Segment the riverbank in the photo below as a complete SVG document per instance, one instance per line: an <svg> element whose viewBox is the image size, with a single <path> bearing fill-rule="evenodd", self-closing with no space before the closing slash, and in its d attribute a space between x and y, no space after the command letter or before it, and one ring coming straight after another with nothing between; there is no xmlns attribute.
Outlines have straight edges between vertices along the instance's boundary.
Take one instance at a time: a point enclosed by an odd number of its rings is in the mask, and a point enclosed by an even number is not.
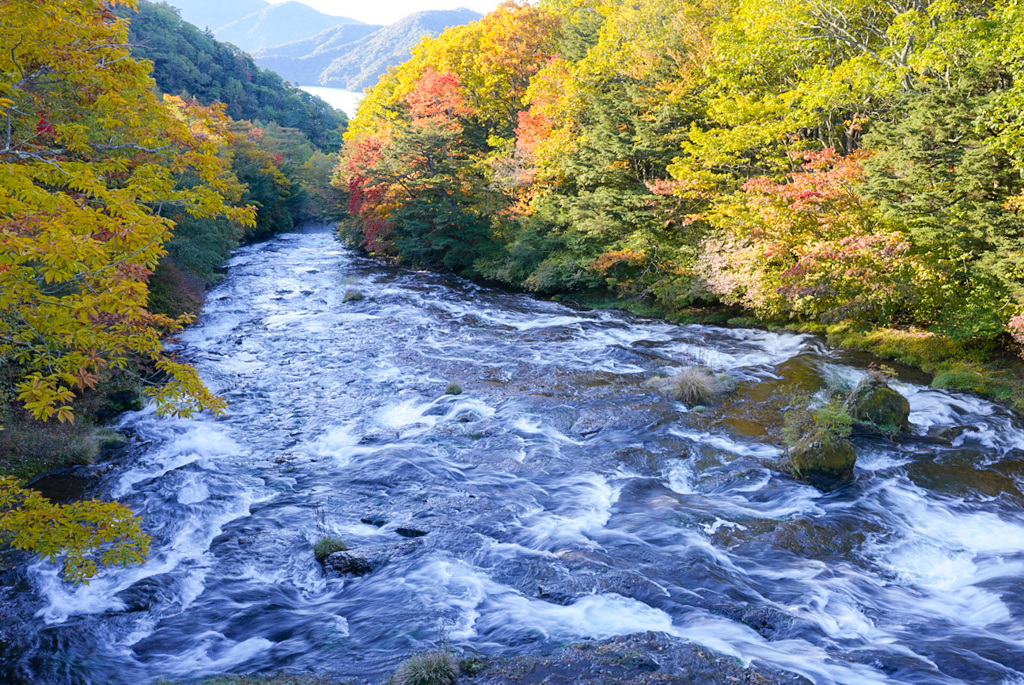
<svg viewBox="0 0 1024 685"><path fill-rule="evenodd" d="M684 324L694 323L814 334L822 337L828 345L841 349L862 352L882 360L889 360L921 371L930 376L930 384L933 388L975 393L1024 413L1024 358L1013 354L1012 350L989 344L971 346L922 329L877 328L864 331L844 324L830 325L806 323L764 321L727 306L695 307L674 311L668 310L651 301L618 299L610 296L576 295L560 295L553 300L595 309L619 309L638 315Z"/></svg>
<svg viewBox="0 0 1024 685"><path fill-rule="evenodd" d="M18 400L15 385L19 378L11 367L0 367L0 471L0 475L12 476L24 482L58 469L92 464L104 454L125 445L125 438L109 426L122 412L142 408L141 395L138 389L125 382L111 381L83 394L76 404L76 417L74 422L40 421L33 419Z"/></svg>

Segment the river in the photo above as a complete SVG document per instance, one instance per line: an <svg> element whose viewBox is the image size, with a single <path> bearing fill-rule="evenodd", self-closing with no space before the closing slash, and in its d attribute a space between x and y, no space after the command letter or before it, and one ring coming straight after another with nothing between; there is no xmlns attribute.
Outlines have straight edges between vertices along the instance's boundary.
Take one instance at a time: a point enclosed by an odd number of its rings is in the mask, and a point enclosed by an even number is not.
<svg viewBox="0 0 1024 685"><path fill-rule="evenodd" d="M951 445L859 438L856 482L827 495L778 471L781 453L770 432L792 393L819 390L828 375L854 381L864 375L865 361L796 334L669 323L612 311L587 311L477 286L453 277L385 266L349 251L324 230L290 234L237 251L199 320L174 346L230 404L225 417L157 418L150 409L124 415L118 427L132 438L126 452L101 467L95 494L119 499L143 516L154 545L145 565L106 570L88 586L63 585L53 564L37 561L24 569L24 582L0 595L21 617L0 642L0 683L136 683L218 674L316 670L334 677L381 683L407 655L445 640L455 649L487 656L524 654L574 640L655 630L751 663L797 673L816 683L1024 683L1024 428L1008 411L973 396L930 389L908 372L894 386L909 399L916 432L967 426ZM696 360L735 377L740 388L720 406L697 412L651 391L644 380ZM387 563L361 578L326 574L310 547L325 531L386 556ZM366 297L343 302L350 289ZM453 381L465 392L445 393Z"/></svg>

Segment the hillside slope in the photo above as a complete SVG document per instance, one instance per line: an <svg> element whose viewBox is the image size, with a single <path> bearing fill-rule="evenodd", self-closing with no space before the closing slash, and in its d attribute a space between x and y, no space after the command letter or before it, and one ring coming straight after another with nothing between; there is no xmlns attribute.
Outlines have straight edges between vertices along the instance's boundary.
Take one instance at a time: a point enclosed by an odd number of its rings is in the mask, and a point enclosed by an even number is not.
<svg viewBox="0 0 1024 685"><path fill-rule="evenodd" d="M134 47L133 56L154 62L153 75L161 92L194 97L203 103L222 102L226 104L226 112L232 119L271 122L302 131L315 146L326 151L336 150L340 145L339 127L344 125L346 116L322 100L285 83L278 74L258 67L251 57L233 46L221 43L181 18L172 7L140 0L137 12L132 14L129 37Z"/></svg>
<svg viewBox="0 0 1024 685"><path fill-rule="evenodd" d="M292 1L266 7L225 25L216 28L214 32L218 40L231 43L250 53L271 46L307 39L317 32L341 24L362 24L356 20L324 14L302 3Z"/></svg>
<svg viewBox="0 0 1024 685"><path fill-rule="evenodd" d="M242 18L270 7L270 3L265 0L168 0L167 4L179 9L182 18L200 29L208 29L212 31Z"/></svg>
<svg viewBox="0 0 1024 685"><path fill-rule="evenodd" d="M381 27L362 25L343 24L319 33L311 39L261 50L255 54L257 64L280 74L288 80L305 85L321 85L357 91L373 86L388 67L401 63L409 57L411 48L427 35L437 35L447 28L472 22L482 17L479 13L464 9L425 11L413 14L396 23Z"/></svg>

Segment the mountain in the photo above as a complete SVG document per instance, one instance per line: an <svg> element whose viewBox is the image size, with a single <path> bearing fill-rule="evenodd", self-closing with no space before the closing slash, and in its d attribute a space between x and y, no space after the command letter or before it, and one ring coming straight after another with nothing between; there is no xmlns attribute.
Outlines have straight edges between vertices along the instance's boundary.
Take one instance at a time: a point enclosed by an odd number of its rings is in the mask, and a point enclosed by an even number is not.
<svg viewBox="0 0 1024 685"><path fill-rule="evenodd" d="M388 68L407 59L412 48L426 35L437 35L448 27L465 24L479 19L482 15L468 9L420 11L388 26L366 24L353 19L324 14L300 2L291 1L273 5L263 0L163 0L180 10L182 19L199 27L208 27L218 40L230 43L253 55L258 66L277 73L290 82L307 86L327 86L355 91L371 87Z"/></svg>
<svg viewBox="0 0 1024 685"><path fill-rule="evenodd" d="M336 150L340 144L339 126L345 125L346 117L322 100L285 83L278 74L258 67L250 56L233 45L222 43L180 18L176 10L164 4L156 4L141 0L135 13L125 8L118 11L130 18L129 35L133 56L153 62L153 76L159 89L164 93L194 97L204 104L219 102L226 104L226 112L232 119L271 122L302 131L316 147L328 151Z"/></svg>
<svg viewBox="0 0 1024 685"><path fill-rule="evenodd" d="M214 30L247 16L261 11L270 7L270 3L263 0L167 0L167 4L179 9L184 20L202 29Z"/></svg>
<svg viewBox="0 0 1024 685"><path fill-rule="evenodd" d="M293 1L268 6L243 17L214 29L214 33L219 40L231 43L251 53L266 47L304 40L319 31L341 24L352 25L362 24L356 20L324 14L302 3Z"/></svg>
<svg viewBox="0 0 1024 685"><path fill-rule="evenodd" d="M363 24L340 24L308 38L259 50L253 53L254 57L262 59L277 58L300 59L313 56L341 46L350 44L362 38L383 28L383 25Z"/></svg>
<svg viewBox="0 0 1024 685"><path fill-rule="evenodd" d="M437 35L447 28L468 23L481 18L479 13L464 9L425 11L413 14L393 24L380 27L347 23L335 26L308 39L261 50L254 55L257 64L280 74L287 80L304 85L321 85L359 91L372 86L389 67L408 59L412 47L427 35Z"/></svg>
<svg viewBox="0 0 1024 685"><path fill-rule="evenodd" d="M362 24L342 24L322 32L311 38L286 44L264 49L255 53L254 57L262 67L283 74L290 82L308 85L319 85L322 73L333 59L341 55L358 41L380 30L382 26Z"/></svg>

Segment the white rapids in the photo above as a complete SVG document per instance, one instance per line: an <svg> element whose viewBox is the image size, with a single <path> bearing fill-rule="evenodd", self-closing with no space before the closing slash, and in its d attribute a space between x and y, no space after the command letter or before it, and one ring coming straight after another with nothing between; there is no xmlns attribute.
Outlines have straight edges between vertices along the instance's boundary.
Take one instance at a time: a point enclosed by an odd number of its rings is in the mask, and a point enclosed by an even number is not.
<svg viewBox="0 0 1024 685"><path fill-rule="evenodd" d="M27 608L21 627L5 634L0 679L14 683L139 683L229 673L317 670L335 676L382 682L401 659L446 637L454 648L484 655L522 654L569 641L653 631L710 648L749 664L799 674L814 683L1022 683L1024 673L1024 425L1006 410L978 398L900 381L918 433L965 426L951 445L859 440L857 481L829 495L791 479L778 468L783 452L761 424L779 420L777 396L819 389L828 374L856 381L864 367L809 336L667 323L609 311L586 311L475 286L460 279L381 266L346 250L324 231L288 235L237 251L225 281L212 290L201 319L176 345L230 405L224 418L165 419L146 409L120 419L133 444L104 474L97 491L134 507L154 539L151 558L140 566L106 570L88 586L65 586L51 563L35 562L27 571L30 588L3 590ZM697 360L738 380L741 388L720 410L697 412L654 393L643 381ZM352 548L390 549L387 564L362 578L325 574L310 546L324 532L342 536ZM341 301L351 287L366 295L361 301ZM445 394L452 381L462 386L463 394Z"/></svg>

